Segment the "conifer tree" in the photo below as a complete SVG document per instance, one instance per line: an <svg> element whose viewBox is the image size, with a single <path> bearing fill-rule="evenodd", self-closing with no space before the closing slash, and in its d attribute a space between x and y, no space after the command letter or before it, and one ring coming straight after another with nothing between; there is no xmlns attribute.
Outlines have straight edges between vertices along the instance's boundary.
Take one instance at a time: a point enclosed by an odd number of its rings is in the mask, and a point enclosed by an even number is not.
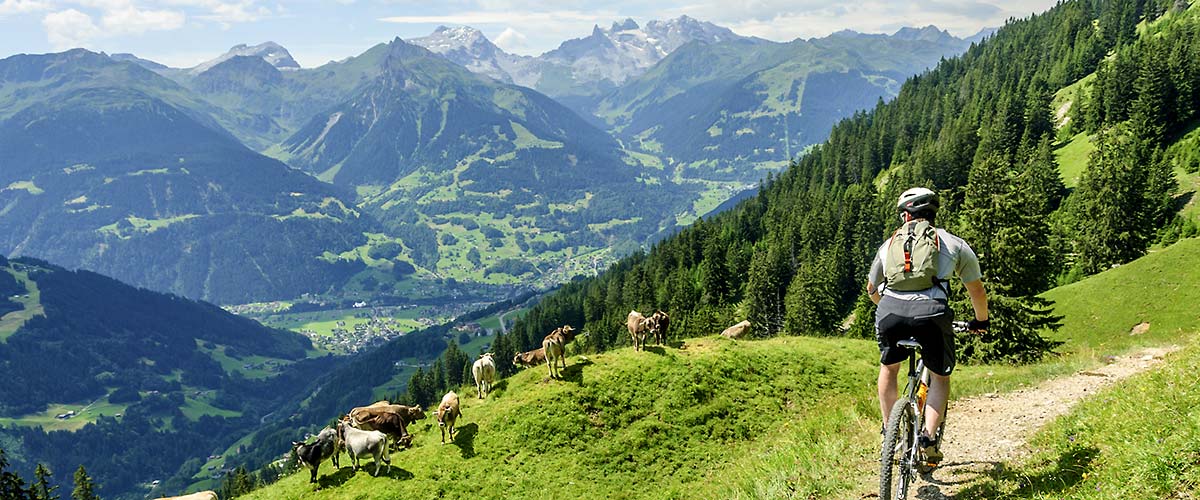
<svg viewBox="0 0 1200 500"><path fill-rule="evenodd" d="M23 479L17 474L8 470L8 462L3 449L0 449L0 499L4 499L23 500L35 498L34 492L26 487Z"/></svg>
<svg viewBox="0 0 1200 500"><path fill-rule="evenodd" d="M52 475L48 468L39 463L35 469L35 480L32 490L33 498L40 500L58 500L59 496L54 493L59 487L51 484Z"/></svg>
<svg viewBox="0 0 1200 500"><path fill-rule="evenodd" d="M786 297L786 328L788 333L795 335L828 335L836 332L839 328L838 298L840 294L836 280L830 273L836 269L834 259L827 256L823 256L815 261L802 264L788 287Z"/></svg>
<svg viewBox="0 0 1200 500"><path fill-rule="evenodd" d="M1075 236L1076 264L1083 274L1092 274L1139 257L1147 248L1153 229L1146 218L1147 168L1137 160L1137 145L1124 126L1119 126L1105 132L1098 138L1097 149L1092 155L1071 202L1071 209Z"/></svg>
<svg viewBox="0 0 1200 500"><path fill-rule="evenodd" d="M72 492L72 500L99 500L99 498L94 492L94 486L91 479L87 473L83 465L80 465L74 474L74 488Z"/></svg>

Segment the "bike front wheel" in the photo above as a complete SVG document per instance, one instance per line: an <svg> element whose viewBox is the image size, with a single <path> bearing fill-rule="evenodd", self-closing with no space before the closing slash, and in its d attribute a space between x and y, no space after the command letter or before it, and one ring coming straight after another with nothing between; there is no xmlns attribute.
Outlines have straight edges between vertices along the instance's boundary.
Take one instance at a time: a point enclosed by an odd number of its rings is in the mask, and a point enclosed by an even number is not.
<svg viewBox="0 0 1200 500"><path fill-rule="evenodd" d="M881 451L880 464L880 498L887 500L902 500L907 498L908 490L915 478L914 461L915 433L917 415L912 401L906 397L898 400L893 407L886 429Z"/></svg>

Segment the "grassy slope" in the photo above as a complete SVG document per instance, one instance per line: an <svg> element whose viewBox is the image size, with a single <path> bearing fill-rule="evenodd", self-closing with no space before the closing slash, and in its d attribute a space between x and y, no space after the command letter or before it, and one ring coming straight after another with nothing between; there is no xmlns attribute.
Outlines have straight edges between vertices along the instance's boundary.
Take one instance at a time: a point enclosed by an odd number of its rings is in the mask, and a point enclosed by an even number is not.
<svg viewBox="0 0 1200 500"><path fill-rule="evenodd" d="M805 338L786 338L735 344L721 339L690 340L682 350L634 352L627 349L570 361L565 381L546 381L545 367L528 370L502 383L488 400L481 402L462 392L464 415L455 445L440 446L437 428L427 420L412 427L417 437L414 449L394 454L390 477L379 478L328 469L320 490L309 485L305 474L297 474L246 498L414 498L482 496L489 498L692 498L742 496L774 496L791 486L819 496L850 487L848 480L827 472L849 465L857 456L847 448L862 448L860 421L873 410L864 388L873 373L871 343ZM804 449L801 468L761 481L744 478L747 474L759 477L762 464L795 464L796 450Z"/></svg>
<svg viewBox="0 0 1200 500"><path fill-rule="evenodd" d="M416 447L396 455L390 478L377 478L329 469L320 489L309 486L303 474L294 475L248 498L386 498L406 496L545 498L699 498L860 497L875 473L878 415L874 400L875 347L869 340L786 338L736 344L713 338L690 340L682 350L666 349L664 354L618 351L589 358L572 357L567 382L546 382L543 366L503 382L494 396L484 403L464 397L463 432L455 446L439 447L436 428L426 421L416 425ZM1192 305L1200 301L1200 239L1189 239L1116 269L1048 292L1066 326L1052 337L1064 341L1057 356L1033 366L963 366L956 372L955 397L1010 390L1102 363L1105 357L1144 346L1176 343L1195 335L1200 316ZM1117 461L1143 455L1112 443L1124 443L1123 430L1096 434ZM1198 427L1196 411L1139 421L1154 439L1162 438L1166 424L1182 416ZM1194 457L1190 448L1173 447L1178 451L1149 464L1146 479L1163 470L1159 462ZM1106 420L1103 400L1086 404L1074 417ZM1170 405L1198 390L1187 392L1155 391L1157 405ZM998 482L990 490L972 489L978 499L1018 487ZM1145 320L1151 323L1150 332L1132 337L1130 327ZM1127 467L1109 464L1107 451L1090 462L1095 467ZM1130 412L1147 392L1139 391L1126 396ZM1044 476L1036 491L1048 492L1056 473ZM544 486L542 477L562 478L556 485ZM1197 347L1173 359L1194 359ZM1045 468L1018 472L1032 478ZM1045 436L1037 442L1063 444ZM1170 372L1188 373L1187 364ZM1061 453L1053 448L1037 457Z"/></svg>

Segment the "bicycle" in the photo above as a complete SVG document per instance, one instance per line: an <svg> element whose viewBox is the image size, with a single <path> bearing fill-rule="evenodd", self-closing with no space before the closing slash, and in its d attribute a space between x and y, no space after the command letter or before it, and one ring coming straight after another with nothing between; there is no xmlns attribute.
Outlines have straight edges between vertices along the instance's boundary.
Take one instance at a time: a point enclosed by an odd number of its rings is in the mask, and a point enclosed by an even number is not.
<svg viewBox="0 0 1200 500"><path fill-rule="evenodd" d="M930 375L922 360L916 355L924 348L914 339L900 340L896 345L910 349L908 380L902 395L893 406L881 449L880 498L902 500L907 498L908 492L918 473L923 474L932 471L935 465L922 460L918 443L918 437L925 424L925 406L930 380ZM944 410L942 421L935 437L935 446L939 453L946 419ZM967 322L956 321L953 325L954 333L967 332Z"/></svg>

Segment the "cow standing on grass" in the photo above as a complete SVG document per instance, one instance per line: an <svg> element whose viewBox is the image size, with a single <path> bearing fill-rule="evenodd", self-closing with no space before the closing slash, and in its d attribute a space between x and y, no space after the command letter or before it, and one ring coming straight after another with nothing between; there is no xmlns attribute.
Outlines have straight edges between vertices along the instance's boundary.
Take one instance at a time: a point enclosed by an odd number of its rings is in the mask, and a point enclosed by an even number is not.
<svg viewBox="0 0 1200 500"><path fill-rule="evenodd" d="M634 310L628 314L626 325L629 332L632 338L632 341L636 351L644 349L645 337L648 330L649 318Z"/></svg>
<svg viewBox="0 0 1200 500"><path fill-rule="evenodd" d="M442 432L442 445L446 444L446 435L448 431L452 442L454 439L455 425L457 418L461 415L459 397L453 390L444 395L438 407L437 414L437 418L439 427Z"/></svg>
<svg viewBox="0 0 1200 500"><path fill-rule="evenodd" d="M319 464L326 459L331 459L335 468L339 467L338 462L338 455L340 451L341 440L338 431L332 428L325 428L318 435L316 441L312 444L297 442L292 442L292 451L299 463L309 468L311 472L310 484L317 482Z"/></svg>
<svg viewBox="0 0 1200 500"><path fill-rule="evenodd" d="M357 429L349 425L344 421L340 421L337 425L337 432L344 444L347 452L353 462L353 471L358 471L360 458L368 454L373 455L376 465L374 476L378 476L383 462L390 464L387 435L378 430L368 431Z"/></svg>
<svg viewBox="0 0 1200 500"><path fill-rule="evenodd" d="M666 341L669 327L669 316L661 310L657 310L647 321L647 326L649 333L653 335L656 345L666 345Z"/></svg>
<svg viewBox="0 0 1200 500"><path fill-rule="evenodd" d="M496 373L496 368L493 353L485 353L480 355L479 359L475 361L472 367L472 373L477 389L479 399L484 399L491 389L495 381Z"/></svg>
<svg viewBox="0 0 1200 500"><path fill-rule="evenodd" d="M561 378L561 371L556 368L556 361L562 365L562 370L566 370L565 353L566 344L572 341L576 335L575 330L568 324L556 329L545 337L542 344L545 355L549 365L549 374L550 378Z"/></svg>

